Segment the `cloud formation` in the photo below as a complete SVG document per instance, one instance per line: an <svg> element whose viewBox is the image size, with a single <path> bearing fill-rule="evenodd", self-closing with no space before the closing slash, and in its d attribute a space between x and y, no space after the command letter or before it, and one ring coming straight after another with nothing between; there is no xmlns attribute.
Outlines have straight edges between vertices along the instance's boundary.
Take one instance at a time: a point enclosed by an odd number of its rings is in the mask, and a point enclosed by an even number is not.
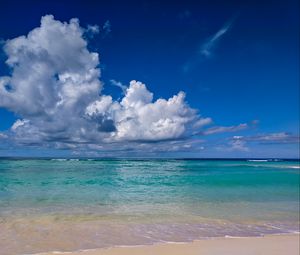
<svg viewBox="0 0 300 255"><path fill-rule="evenodd" d="M54 20L53 16L49 15L41 18L41 26L33 30L26 36L21 36L6 42L4 46L4 50L8 57L6 63L12 70L12 76L0 77L0 106L7 108L25 118L36 118L40 116L54 121L58 116L62 117L67 112L71 109L76 112L80 111L81 106L96 98L101 86L99 79L100 71L97 67L99 63L98 54L87 50L87 43L83 38L84 30L80 27L78 19L71 19L69 24Z"/></svg>
<svg viewBox="0 0 300 255"><path fill-rule="evenodd" d="M245 152L249 151L249 149L246 145L246 141L245 141L241 139L233 139L229 141L229 144L228 142L229 147L227 147L227 150L230 151L240 151Z"/></svg>
<svg viewBox="0 0 300 255"><path fill-rule="evenodd" d="M277 132L279 133L274 133L264 134L253 136L244 137L242 136L238 136L234 137L234 139L245 140L243 141L253 142L257 142L266 144L273 143L299 143L300 141L299 135L295 135L290 133L284 132Z"/></svg>
<svg viewBox="0 0 300 255"><path fill-rule="evenodd" d="M112 85L113 85L120 88L122 90L123 94L125 94L128 87L123 84L120 82L113 79L110 80L110 81Z"/></svg>
<svg viewBox="0 0 300 255"><path fill-rule="evenodd" d="M5 42L4 50L8 58L6 63L11 69L11 75L0 77L0 106L10 110L20 117L7 133L14 142L29 145L47 145L73 148L79 145L91 145L112 144L124 142L153 142L179 139L190 136L211 122L211 118L201 118L197 111L189 107L185 100L185 93L181 92L168 99L153 100L153 95L142 82L132 80L128 86L123 86L124 96L121 100L113 100L111 96L101 94L102 84L100 80L99 57L98 53L92 52L87 48L88 42L85 35L98 32L97 26L90 26L86 29L80 27L78 19L72 19L68 22L60 22L51 15L41 17L41 25L31 31L25 36L21 36Z"/></svg>
<svg viewBox="0 0 300 255"><path fill-rule="evenodd" d="M233 132L235 132L247 129L248 127L249 129L249 125L245 123L243 123L236 126L217 126L209 128L204 131L203 132L204 135L208 135L220 133Z"/></svg>
<svg viewBox="0 0 300 255"><path fill-rule="evenodd" d="M190 71L196 67L200 62L209 58L213 56L213 51L216 47L218 43L230 29L232 26L235 19L235 17L223 25L223 27L219 30L212 36L207 39L204 43L199 44L196 51L193 55L193 56L188 59L184 64L182 68L183 72L186 73Z"/></svg>
<svg viewBox="0 0 300 255"><path fill-rule="evenodd" d="M102 28L102 37L106 37L111 31L111 24L109 20L107 20L104 24Z"/></svg>
<svg viewBox="0 0 300 255"><path fill-rule="evenodd" d="M294 134L286 132L279 132L275 133L268 133L256 135L249 135L245 136L239 135L235 135L231 137L226 138L226 142L222 141L217 141L215 148L220 151L227 152L239 152L249 156L251 154L246 154L249 153L257 150L257 146L263 146L263 150L262 153L266 153L271 148L275 149L276 147L278 150L278 146L297 146L300 142L300 138L298 134ZM256 125L258 121L252 121L251 125ZM238 132L238 127L241 125L236 126ZM211 131L211 128L207 129ZM229 129L228 132L232 132ZM261 154L266 155L268 154Z"/></svg>
<svg viewBox="0 0 300 255"><path fill-rule="evenodd" d="M219 30L203 44L201 45L200 50L200 54L206 57L210 57L212 55L212 51L216 46L218 42L219 41L220 41L223 36L228 32L232 25L233 21L229 21L231 22L228 22Z"/></svg>
<svg viewBox="0 0 300 255"><path fill-rule="evenodd" d="M7 138L7 134L6 136L5 134L0 132L0 140L3 139Z"/></svg>
<svg viewBox="0 0 300 255"><path fill-rule="evenodd" d="M98 100L89 105L86 110L86 115L93 119L102 119L111 120L115 125L115 131L111 135L114 140L141 141L150 141L176 139L191 134L194 130L203 126L203 119L198 118L196 110L190 108L185 102L185 94L181 92L167 100L163 99L159 99L153 103L153 94L149 91L143 83L135 81L131 81L121 102L113 101L110 96L103 96Z"/></svg>

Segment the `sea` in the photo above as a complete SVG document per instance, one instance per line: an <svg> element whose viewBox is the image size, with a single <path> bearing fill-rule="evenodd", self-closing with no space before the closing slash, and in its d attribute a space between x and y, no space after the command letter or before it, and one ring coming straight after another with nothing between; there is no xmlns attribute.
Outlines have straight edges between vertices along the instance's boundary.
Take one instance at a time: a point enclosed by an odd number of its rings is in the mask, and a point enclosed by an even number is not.
<svg viewBox="0 0 300 255"><path fill-rule="evenodd" d="M66 159L21 159L1 158L0 163L0 255L25 254L38 254L51 251L63 252L122 246L147 245L156 243L175 242L190 242L194 240L222 237L232 238L278 234L299 233L299 189L300 177L299 160L239 159L232 160L216 159Z"/></svg>

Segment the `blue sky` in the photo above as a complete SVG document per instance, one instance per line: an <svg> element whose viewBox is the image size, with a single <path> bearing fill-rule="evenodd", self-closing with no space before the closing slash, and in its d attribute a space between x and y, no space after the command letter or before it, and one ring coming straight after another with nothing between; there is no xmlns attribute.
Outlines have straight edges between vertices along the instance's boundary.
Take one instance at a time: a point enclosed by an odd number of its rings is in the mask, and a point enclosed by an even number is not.
<svg viewBox="0 0 300 255"><path fill-rule="evenodd" d="M286 1L153 1L1 1L0 16L0 35L2 48L0 54L0 78L3 93L0 89L0 156L96 156L203 157L299 157L299 2ZM66 50L58 51L56 47L60 48L69 43L67 39L72 17L78 19L77 28L80 32ZM15 43L6 40L17 38L41 26L44 30L40 37ZM78 92L73 108L69 106L75 99L70 100L70 93L57 100L67 89L53 89L57 86L64 86ZM58 38L49 36L53 27L62 28L64 24L70 24ZM176 102L169 100L183 90L186 97ZM87 80L78 82L76 74L93 76ZM54 16L48 19L41 25L41 17L49 14ZM75 84L70 85L66 80L66 70ZM93 62L92 52L99 54L99 61ZM64 61L51 66L56 57ZM42 72L37 69L42 65L48 66ZM49 40L49 47L39 51ZM93 85L92 93L85 93ZM73 57L77 54L82 61ZM157 98L165 101L156 103ZM54 72L49 74L47 69Z"/></svg>

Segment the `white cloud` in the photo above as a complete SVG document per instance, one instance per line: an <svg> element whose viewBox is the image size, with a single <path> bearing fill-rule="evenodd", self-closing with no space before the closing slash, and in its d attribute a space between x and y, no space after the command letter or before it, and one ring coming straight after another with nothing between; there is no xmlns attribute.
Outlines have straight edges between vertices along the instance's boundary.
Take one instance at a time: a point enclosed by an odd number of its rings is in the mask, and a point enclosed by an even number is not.
<svg viewBox="0 0 300 255"><path fill-rule="evenodd" d="M56 119L58 114L61 115L72 110L78 111L77 107L87 103L91 100L96 98L101 86L99 79L100 71L97 67L99 63L98 54L87 50L87 43L82 36L84 31L79 25L79 21L75 19L70 20L70 23L64 23L54 20L53 16L48 15L41 18L41 26L33 30L26 36L21 36L6 42L4 49L8 57L6 62L12 69L12 76L0 77L0 106L7 108L25 118L39 115L52 119ZM10 90L6 90L5 86L9 86Z"/></svg>
<svg viewBox="0 0 300 255"><path fill-rule="evenodd" d="M121 157L137 157L142 155L145 156L155 157L165 155L173 155L180 152L180 155L185 152L202 153L204 149L203 142L202 140L194 139L182 140L174 140L146 142L139 141L135 142L133 141L129 143L128 141L120 141L116 144L110 143L103 145L105 146L90 144L83 146L78 147L73 151L76 155L100 157L106 156L109 157L114 157L117 155Z"/></svg>
<svg viewBox="0 0 300 255"><path fill-rule="evenodd" d="M98 25L88 25L87 28L87 32L92 34L96 34L99 33L100 30Z"/></svg>
<svg viewBox="0 0 300 255"><path fill-rule="evenodd" d="M232 25L232 21L231 21L229 22L228 22L219 30L201 46L200 50L200 54L206 57L210 57L212 53L213 48L214 48L219 40L228 32Z"/></svg>
<svg viewBox="0 0 300 255"><path fill-rule="evenodd" d="M235 132L247 129L248 128L249 128L248 124L244 123L243 123L236 126L218 126L212 127L204 131L203 132L204 135L208 135L220 133L231 132Z"/></svg>
<svg viewBox="0 0 300 255"><path fill-rule="evenodd" d="M182 70L186 73L192 70L202 61L213 56L213 52L219 42L230 29L235 19L235 17L223 25L223 27L210 37L203 43L199 44L199 45L196 52L183 64Z"/></svg>
<svg viewBox="0 0 300 255"><path fill-rule="evenodd" d="M103 37L107 36L111 31L111 24L109 20L107 20L104 24L102 28L103 32Z"/></svg>
<svg viewBox="0 0 300 255"><path fill-rule="evenodd" d="M250 150L249 149L246 145L246 142L244 140L240 139L234 139L230 141L229 144L230 148L229 146L229 151L242 151L246 152Z"/></svg>
<svg viewBox="0 0 300 255"><path fill-rule="evenodd" d="M7 138L7 135L1 132L0 133L0 139L3 139Z"/></svg>
<svg viewBox="0 0 300 255"><path fill-rule="evenodd" d="M30 121L26 120L23 120L17 119L19 120L15 121L11 128L14 132L15 131L20 127L24 126L24 125Z"/></svg>
<svg viewBox="0 0 300 255"><path fill-rule="evenodd" d="M102 85L100 81L99 57L98 53L88 50L84 33L98 32L93 28L83 29L76 18L66 22L56 21L52 15L42 17L40 27L34 29L25 36L21 36L5 42L4 49L8 57L6 62L11 69L11 76L0 77L0 107L4 107L17 114L21 118L12 125L10 137L17 143L33 145L55 146L59 148L72 148L89 144L94 144L98 145L111 143L111 145L128 141L134 142L139 141L150 142L165 140L172 140L190 136L211 122L211 118L201 118L196 110L189 107L185 101L185 95L182 91L168 99L159 99L153 102L153 94L147 89L145 84L137 81L131 81L128 87L123 85L124 96L120 101L114 101L111 96L101 94Z"/></svg>
<svg viewBox="0 0 300 255"><path fill-rule="evenodd" d="M290 133L284 132L277 132L279 133L274 133L264 134L253 136L244 137L241 139L245 139L243 140L251 142L270 143L298 143L300 142L299 137L299 135L295 135Z"/></svg>
<svg viewBox="0 0 300 255"><path fill-rule="evenodd" d="M280 132L276 133L272 133L260 135L252 136L233 136L229 141L227 145L219 147L219 149L226 151L242 151L246 152L250 151L250 149L251 145L256 144L265 144L263 145L270 144L299 144L300 140L299 141L299 136L284 132Z"/></svg>
<svg viewBox="0 0 300 255"><path fill-rule="evenodd" d="M190 108L185 102L185 94L181 92L167 100L163 99L159 99L153 102L153 94L147 90L146 86L140 82L135 81L131 81L121 102L113 102L110 96L104 96L87 107L87 115L93 118L105 118L113 121L115 125L116 131L112 133L111 138L115 140L134 140L147 141L164 140L178 138L191 134L195 125L199 128L208 123L205 119L200 119L195 110ZM107 116L102 116L104 111Z"/></svg>
<svg viewBox="0 0 300 255"><path fill-rule="evenodd" d="M230 140L223 144L223 142L219 145L216 146L216 149L223 152L246 152L250 151L250 150L247 145L247 142L245 141L243 136L234 136L228 139Z"/></svg>
<svg viewBox="0 0 300 255"><path fill-rule="evenodd" d="M128 87L123 84L120 82L113 79L110 80L110 81L112 85L113 85L120 88L122 90L123 94L125 94Z"/></svg>

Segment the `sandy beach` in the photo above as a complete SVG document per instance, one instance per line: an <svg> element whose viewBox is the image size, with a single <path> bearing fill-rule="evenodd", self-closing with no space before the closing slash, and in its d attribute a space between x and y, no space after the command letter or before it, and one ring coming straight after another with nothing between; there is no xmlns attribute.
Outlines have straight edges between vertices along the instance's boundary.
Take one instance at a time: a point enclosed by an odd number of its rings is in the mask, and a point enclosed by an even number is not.
<svg viewBox="0 0 300 255"><path fill-rule="evenodd" d="M132 247L118 247L107 249L99 249L83 251L62 253L61 254L82 255L158 255L299 255L299 234L292 234L290 235L273 235L261 237L230 238L220 238L195 241L191 243L171 243ZM51 253L41 253L44 255L60 254L59 252L53 252Z"/></svg>

